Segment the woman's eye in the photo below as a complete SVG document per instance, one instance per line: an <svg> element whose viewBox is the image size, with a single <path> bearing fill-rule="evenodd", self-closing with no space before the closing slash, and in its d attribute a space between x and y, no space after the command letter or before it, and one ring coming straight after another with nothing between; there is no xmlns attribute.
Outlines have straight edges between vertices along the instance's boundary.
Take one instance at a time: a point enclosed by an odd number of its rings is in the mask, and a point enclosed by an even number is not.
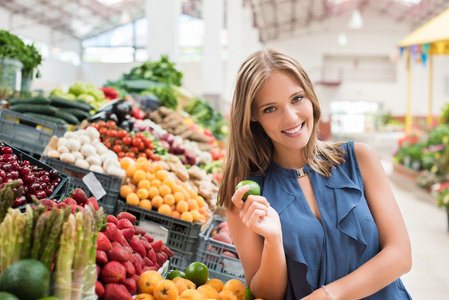
<svg viewBox="0 0 449 300"><path fill-rule="evenodd" d="M303 96L298 96L293 99L293 103L299 102L305 97Z"/></svg>
<svg viewBox="0 0 449 300"><path fill-rule="evenodd" d="M269 113L274 111L276 109L273 107L268 107L264 109L264 113Z"/></svg>

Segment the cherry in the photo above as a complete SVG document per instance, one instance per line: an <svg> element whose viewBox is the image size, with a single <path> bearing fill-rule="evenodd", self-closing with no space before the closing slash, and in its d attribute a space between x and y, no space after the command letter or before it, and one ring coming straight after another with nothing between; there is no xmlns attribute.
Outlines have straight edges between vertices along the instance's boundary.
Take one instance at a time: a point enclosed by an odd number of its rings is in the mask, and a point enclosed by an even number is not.
<svg viewBox="0 0 449 300"><path fill-rule="evenodd" d="M39 190L46 190L48 186L48 184L44 182L40 183L40 187Z"/></svg>
<svg viewBox="0 0 449 300"><path fill-rule="evenodd" d="M23 160L22 162L22 166L24 166L28 165L29 167L30 163L28 160Z"/></svg>
<svg viewBox="0 0 449 300"><path fill-rule="evenodd" d="M50 187L49 187L45 189L46 196L49 197L53 194L54 191L55 190Z"/></svg>
<svg viewBox="0 0 449 300"><path fill-rule="evenodd" d="M0 150L1 152L1 154L11 154L13 153L12 148L8 147L4 147Z"/></svg>
<svg viewBox="0 0 449 300"><path fill-rule="evenodd" d="M36 192L36 196L38 199L42 199L46 197L46 195L45 191L38 191Z"/></svg>
<svg viewBox="0 0 449 300"><path fill-rule="evenodd" d="M18 170L19 174L23 177L25 175L30 174L31 171L29 167L25 166L21 166L21 168L20 166Z"/></svg>
<svg viewBox="0 0 449 300"><path fill-rule="evenodd" d="M2 167L3 170L7 173L11 171L12 169L12 165L9 163L4 163Z"/></svg>
<svg viewBox="0 0 449 300"><path fill-rule="evenodd" d="M32 198L36 198L36 195L33 193L29 193L31 194L27 194L26 197L27 202L32 203L32 201L33 203Z"/></svg>
<svg viewBox="0 0 449 300"><path fill-rule="evenodd" d="M6 172L6 177L4 178L9 179L13 179L13 174L12 176L11 172L7 173Z"/></svg>
<svg viewBox="0 0 449 300"><path fill-rule="evenodd" d="M10 172L11 175L14 180L19 178L19 172L18 171L14 171L14 170Z"/></svg>
<svg viewBox="0 0 449 300"><path fill-rule="evenodd" d="M50 179L49 176L45 175L40 177L40 181L47 184L50 183Z"/></svg>
<svg viewBox="0 0 449 300"><path fill-rule="evenodd" d="M59 177L57 178L52 182L56 183L55 182L59 184L60 182L61 184L62 179L61 181L61 177L60 179Z"/></svg>
<svg viewBox="0 0 449 300"><path fill-rule="evenodd" d="M22 205L22 200L21 196L20 196L16 198L13 203L13 207L16 207L14 208L18 207Z"/></svg>
<svg viewBox="0 0 449 300"><path fill-rule="evenodd" d="M53 169L49 171L49 175L50 179L54 179L58 177L59 176L59 172L55 169Z"/></svg>
<svg viewBox="0 0 449 300"><path fill-rule="evenodd" d="M6 172L2 169L0 169L0 178L5 179L6 177Z"/></svg>
<svg viewBox="0 0 449 300"><path fill-rule="evenodd" d="M25 175L22 177L23 182L28 185L29 185L35 182L35 178L34 174L30 173Z"/></svg>

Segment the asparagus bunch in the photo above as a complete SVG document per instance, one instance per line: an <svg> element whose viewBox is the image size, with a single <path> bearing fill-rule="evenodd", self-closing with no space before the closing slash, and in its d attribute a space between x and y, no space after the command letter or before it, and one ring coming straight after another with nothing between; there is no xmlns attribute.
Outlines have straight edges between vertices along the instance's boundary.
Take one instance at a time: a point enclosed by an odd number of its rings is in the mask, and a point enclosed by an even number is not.
<svg viewBox="0 0 449 300"><path fill-rule="evenodd" d="M21 195L23 191L23 187L19 186L20 182L19 180L15 180L8 183L4 184L3 188L1 188L0 193L0 224L4 220L6 213L7 215L8 208L12 208L14 200Z"/></svg>
<svg viewBox="0 0 449 300"><path fill-rule="evenodd" d="M3 221L0 226L0 267L2 275L8 267L17 261L21 259L22 249L24 242L23 232L26 226L26 216L21 213L19 209L8 208L8 211Z"/></svg>

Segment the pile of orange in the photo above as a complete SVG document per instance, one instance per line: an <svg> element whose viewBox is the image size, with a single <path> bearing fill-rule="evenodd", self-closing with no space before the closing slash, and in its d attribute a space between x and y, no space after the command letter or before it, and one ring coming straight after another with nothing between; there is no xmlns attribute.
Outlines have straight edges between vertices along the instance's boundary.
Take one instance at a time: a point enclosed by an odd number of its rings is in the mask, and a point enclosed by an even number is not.
<svg viewBox="0 0 449 300"><path fill-rule="evenodd" d="M130 184L124 184L120 189L120 196L126 199L127 204L138 206L146 209L159 211L159 213L182 219L191 222L206 222L209 217L208 209L204 206L205 202L204 198L186 184L177 178L173 179L165 169L159 164L155 164L143 157L139 157L135 162L133 160L124 158L120 161L121 167L126 171L126 175L129 180Z"/></svg>
<svg viewBox="0 0 449 300"><path fill-rule="evenodd" d="M218 279L209 279L203 284L197 287L192 281L182 277L176 277L171 280L165 279L156 271L146 271L140 275L137 284L139 292L135 299L140 300L205 300L213 299L218 300L244 300L246 288L242 282L236 279L231 279L224 283Z"/></svg>

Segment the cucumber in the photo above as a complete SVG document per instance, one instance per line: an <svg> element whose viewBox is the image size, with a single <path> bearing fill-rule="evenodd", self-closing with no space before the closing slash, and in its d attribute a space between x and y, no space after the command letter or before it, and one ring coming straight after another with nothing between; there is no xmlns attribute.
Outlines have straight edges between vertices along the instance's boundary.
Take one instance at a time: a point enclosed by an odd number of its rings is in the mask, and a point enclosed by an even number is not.
<svg viewBox="0 0 449 300"><path fill-rule="evenodd" d="M54 117L60 118L64 120L69 124L77 125L80 123L79 121L75 116L70 113L64 112L59 109L58 110L54 115Z"/></svg>
<svg viewBox="0 0 449 300"><path fill-rule="evenodd" d="M28 113L24 113L24 115L32 117L39 118L39 119L55 123L61 125L66 125L67 123L66 121L60 118L52 116L35 113L31 113L27 112Z"/></svg>
<svg viewBox="0 0 449 300"><path fill-rule="evenodd" d="M75 99L74 101L81 103L81 104L89 106L90 109L88 110L93 110L94 108L93 106L88 103L84 100L80 99Z"/></svg>
<svg viewBox="0 0 449 300"><path fill-rule="evenodd" d="M63 98L52 96L50 96L51 105L61 108L74 108L81 109L88 112L89 110L90 112L90 106L86 104L76 101L72 100L68 100Z"/></svg>
<svg viewBox="0 0 449 300"><path fill-rule="evenodd" d="M59 112L63 112L68 113L73 115L80 121L81 121L90 117L91 115L91 114L85 111L80 109L70 108L59 108Z"/></svg>
<svg viewBox="0 0 449 300"><path fill-rule="evenodd" d="M54 115L56 112L57 108L53 106L46 104L48 105L42 104L17 104L10 107L10 110L22 113L31 112L41 114L50 115Z"/></svg>
<svg viewBox="0 0 449 300"><path fill-rule="evenodd" d="M19 104L50 104L50 100L46 97L42 96L35 96L37 97L27 98L21 98L11 99L9 102L11 106L13 106Z"/></svg>

